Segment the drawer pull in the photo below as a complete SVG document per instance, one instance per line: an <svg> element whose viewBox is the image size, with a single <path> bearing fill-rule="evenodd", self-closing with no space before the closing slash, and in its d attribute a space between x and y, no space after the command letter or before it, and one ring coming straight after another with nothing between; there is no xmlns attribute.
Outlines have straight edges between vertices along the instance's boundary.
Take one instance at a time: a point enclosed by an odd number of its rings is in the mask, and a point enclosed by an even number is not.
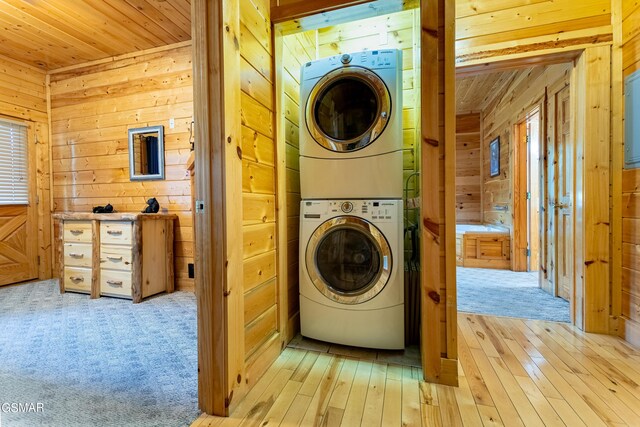
<svg viewBox="0 0 640 427"><path fill-rule="evenodd" d="M84 277L70 276L70 280L74 282L82 282L84 281Z"/></svg>
<svg viewBox="0 0 640 427"><path fill-rule="evenodd" d="M107 233L111 235L122 235L122 231L120 230L108 230Z"/></svg>
<svg viewBox="0 0 640 427"><path fill-rule="evenodd" d="M84 230L78 229L72 229L69 231L73 234L83 234L84 232Z"/></svg>
<svg viewBox="0 0 640 427"><path fill-rule="evenodd" d="M107 280L107 284L111 285L112 286L116 286L121 287L123 284L123 282L121 281Z"/></svg>
<svg viewBox="0 0 640 427"><path fill-rule="evenodd" d="M121 256L119 257L107 256L107 259L113 261L122 261L123 259L123 257Z"/></svg>
<svg viewBox="0 0 640 427"><path fill-rule="evenodd" d="M84 254L74 253L70 253L69 256L73 258L83 258L84 256Z"/></svg>

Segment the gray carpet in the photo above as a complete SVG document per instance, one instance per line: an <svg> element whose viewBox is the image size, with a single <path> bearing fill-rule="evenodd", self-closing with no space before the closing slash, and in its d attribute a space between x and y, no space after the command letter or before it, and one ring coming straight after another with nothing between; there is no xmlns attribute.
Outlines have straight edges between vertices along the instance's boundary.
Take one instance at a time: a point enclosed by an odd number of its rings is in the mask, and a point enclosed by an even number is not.
<svg viewBox="0 0 640 427"><path fill-rule="evenodd" d="M78 426L187 426L200 415L197 406L197 367L196 306L194 294L183 292L160 295L135 305L128 300L110 298L90 299L85 295L69 293L60 296L55 280L0 288L0 427L33 426L73 427ZM13 412L8 403L40 403L43 411L22 413Z"/></svg>
<svg viewBox="0 0 640 427"><path fill-rule="evenodd" d="M532 319L566 322L570 322L570 310L568 302L560 298L554 297L539 288L538 283L537 273L522 273L505 270L500 270L457 267L457 298L459 311L466 312Z"/></svg>

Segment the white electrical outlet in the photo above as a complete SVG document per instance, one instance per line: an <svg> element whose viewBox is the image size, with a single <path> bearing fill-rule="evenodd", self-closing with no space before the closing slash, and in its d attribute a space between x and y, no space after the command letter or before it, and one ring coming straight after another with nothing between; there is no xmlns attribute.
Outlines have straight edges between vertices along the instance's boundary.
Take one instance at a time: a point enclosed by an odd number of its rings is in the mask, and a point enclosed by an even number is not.
<svg viewBox="0 0 640 427"><path fill-rule="evenodd" d="M171 128L172 130L175 126L175 120L174 118L170 118L169 123L170 130Z"/></svg>

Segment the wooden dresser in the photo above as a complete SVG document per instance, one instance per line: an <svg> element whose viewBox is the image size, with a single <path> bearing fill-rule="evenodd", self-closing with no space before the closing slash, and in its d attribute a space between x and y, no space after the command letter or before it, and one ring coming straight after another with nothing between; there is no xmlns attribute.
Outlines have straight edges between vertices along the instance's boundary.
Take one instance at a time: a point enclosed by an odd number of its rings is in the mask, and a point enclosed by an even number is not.
<svg viewBox="0 0 640 427"><path fill-rule="evenodd" d="M141 302L143 298L162 292L174 292L173 224L177 216L172 214L115 213L109 214L76 213L57 213L52 217L60 221L59 230L58 262L61 294L67 291L89 293L93 299L104 295L132 299L134 303Z"/></svg>

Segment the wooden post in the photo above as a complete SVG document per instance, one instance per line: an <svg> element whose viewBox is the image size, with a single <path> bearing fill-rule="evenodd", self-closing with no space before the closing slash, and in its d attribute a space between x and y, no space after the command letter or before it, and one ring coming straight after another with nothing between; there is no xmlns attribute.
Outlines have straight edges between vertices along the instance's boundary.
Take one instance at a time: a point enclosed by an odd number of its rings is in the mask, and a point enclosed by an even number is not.
<svg viewBox="0 0 640 427"><path fill-rule="evenodd" d="M457 358L456 321L457 315L455 281L455 91L454 34L454 7L443 0L421 0L421 7L421 174L421 213L422 217L421 238L421 349L424 380L457 384L457 365L453 359Z"/></svg>
<svg viewBox="0 0 640 427"><path fill-rule="evenodd" d="M242 277L242 202L241 185L242 159L240 121L240 59L239 0L212 2L205 0L193 0L192 5L192 24L194 79L194 110L196 142L195 148L196 214L195 228L196 240L195 276L198 317L198 361L199 365L198 388L200 409L209 414L225 416L229 414L230 406L239 402L239 393L233 391L244 383L244 337Z"/></svg>

